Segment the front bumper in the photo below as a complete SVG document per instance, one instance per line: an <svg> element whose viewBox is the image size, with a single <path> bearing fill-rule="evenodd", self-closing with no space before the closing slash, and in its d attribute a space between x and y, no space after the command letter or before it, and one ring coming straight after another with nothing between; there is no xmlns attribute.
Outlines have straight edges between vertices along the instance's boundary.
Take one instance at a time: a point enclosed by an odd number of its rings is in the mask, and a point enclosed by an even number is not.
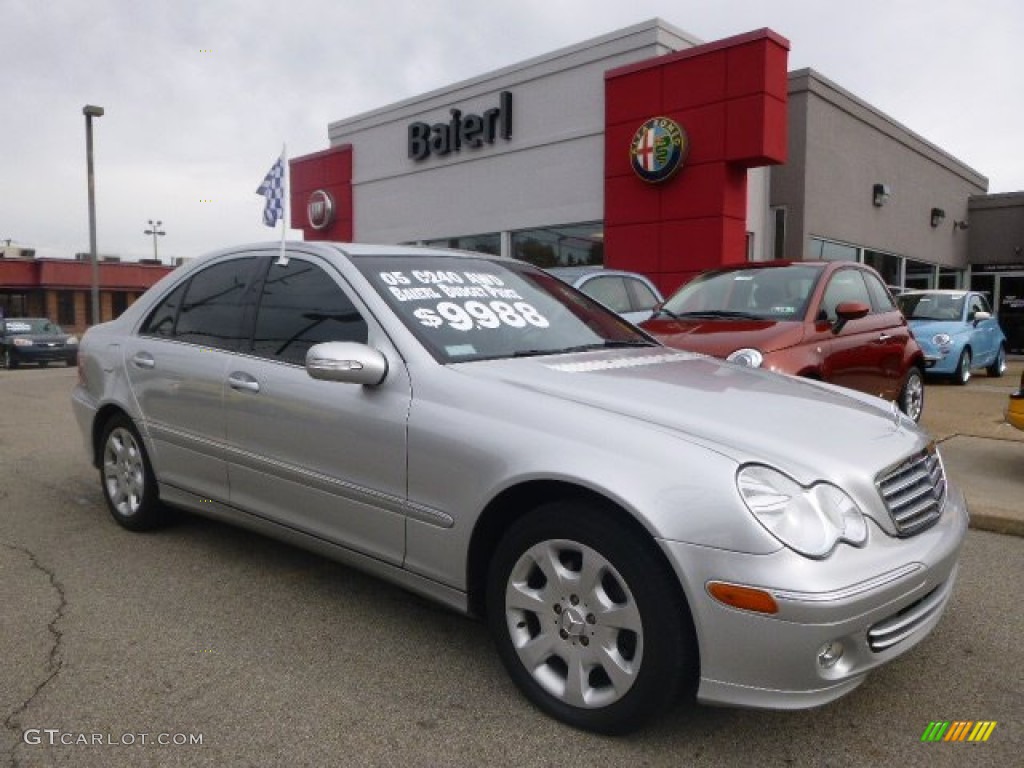
<svg viewBox="0 0 1024 768"><path fill-rule="evenodd" d="M34 344L30 346L10 346L11 357L17 364L33 364L55 362L64 362L70 365L77 364L78 346L57 345L51 346L47 344Z"/></svg>
<svg viewBox="0 0 1024 768"><path fill-rule="evenodd" d="M931 528L910 538L896 539L871 523L868 543L860 549L843 544L828 558L816 562L783 548L769 555L751 555L671 541L659 541L684 585L698 635L701 674L698 699L706 703L785 709L811 708L831 701L858 687L869 671L901 655L922 640L939 621L954 587L959 552L967 529L968 515L965 499L958 489L950 487L942 515ZM715 580L764 589L773 596L780 609L774 616L731 608L711 598L706 585ZM830 643L842 644L843 654L831 667L819 662L819 653Z"/></svg>

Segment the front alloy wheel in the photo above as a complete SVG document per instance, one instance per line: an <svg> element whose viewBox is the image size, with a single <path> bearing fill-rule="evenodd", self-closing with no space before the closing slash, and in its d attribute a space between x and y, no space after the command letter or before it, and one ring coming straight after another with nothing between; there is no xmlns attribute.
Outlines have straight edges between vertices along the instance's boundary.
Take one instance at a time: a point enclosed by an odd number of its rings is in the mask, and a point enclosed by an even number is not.
<svg viewBox="0 0 1024 768"><path fill-rule="evenodd" d="M987 374L989 377L998 378L1004 374L1007 368L1006 357L1006 351L1004 346L1000 345L995 359L987 369Z"/></svg>
<svg viewBox="0 0 1024 768"><path fill-rule="evenodd" d="M966 385L971 377L971 353L969 349L964 348L960 355L954 377L955 383L959 385Z"/></svg>
<svg viewBox="0 0 1024 768"><path fill-rule="evenodd" d="M916 423L920 421L923 412L924 398L924 378L919 368L913 366L909 371L899 398L898 405L905 414Z"/></svg>
<svg viewBox="0 0 1024 768"><path fill-rule="evenodd" d="M678 584L656 550L639 535L602 510L569 502L546 504L514 524L500 544L491 565L487 597L489 622L501 656L513 679L530 700L546 712L575 727L606 733L620 733L631 729L670 704L694 668L694 643L687 609Z"/></svg>
<svg viewBox="0 0 1024 768"><path fill-rule="evenodd" d="M156 527L164 522L164 514L157 495L156 484L143 443L131 421L123 415L117 415L108 422L103 432L100 474L102 488L109 510L118 524L130 530L146 530Z"/></svg>

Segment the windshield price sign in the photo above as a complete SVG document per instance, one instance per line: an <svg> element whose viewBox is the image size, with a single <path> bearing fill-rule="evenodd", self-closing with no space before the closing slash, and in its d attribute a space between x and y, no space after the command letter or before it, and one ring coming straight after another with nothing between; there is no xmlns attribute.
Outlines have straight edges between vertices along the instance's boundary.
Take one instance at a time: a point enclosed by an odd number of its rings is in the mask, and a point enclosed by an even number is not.
<svg viewBox="0 0 1024 768"><path fill-rule="evenodd" d="M411 313L423 327L434 329L444 326L462 332L476 329L495 330L505 327L523 328L529 325L539 328L546 328L551 324L533 305L525 301L518 291L510 287L498 276L482 272L412 270L379 272L378 276L398 302L431 302L430 306L420 306Z"/></svg>

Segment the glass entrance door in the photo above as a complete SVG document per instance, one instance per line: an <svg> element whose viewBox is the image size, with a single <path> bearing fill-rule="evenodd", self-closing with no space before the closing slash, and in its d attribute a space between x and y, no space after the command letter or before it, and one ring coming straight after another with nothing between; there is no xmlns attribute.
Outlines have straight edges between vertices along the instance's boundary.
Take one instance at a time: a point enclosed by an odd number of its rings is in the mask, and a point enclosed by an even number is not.
<svg viewBox="0 0 1024 768"><path fill-rule="evenodd" d="M998 303L995 308L1002 328L1007 338L1007 345L1010 352L1024 353L1024 275L999 275L997 289Z"/></svg>

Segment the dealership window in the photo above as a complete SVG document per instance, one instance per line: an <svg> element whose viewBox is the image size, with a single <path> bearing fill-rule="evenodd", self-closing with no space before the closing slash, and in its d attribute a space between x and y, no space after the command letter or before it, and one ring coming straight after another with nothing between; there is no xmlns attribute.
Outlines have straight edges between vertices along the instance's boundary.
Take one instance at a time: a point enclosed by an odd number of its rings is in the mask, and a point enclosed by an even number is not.
<svg viewBox="0 0 1024 768"><path fill-rule="evenodd" d="M936 265L907 258L909 259L906 260L905 284L906 288L915 290L935 288L936 276Z"/></svg>
<svg viewBox="0 0 1024 768"><path fill-rule="evenodd" d="M541 267L568 266L601 266L604 260L603 225L599 222L524 230L511 233L511 256Z"/></svg>
<svg viewBox="0 0 1024 768"><path fill-rule="evenodd" d="M57 324L64 326L71 326L75 325L75 292L70 290L61 290L57 292Z"/></svg>
<svg viewBox="0 0 1024 768"><path fill-rule="evenodd" d="M849 261L854 262L858 261L859 249L852 245L811 237L809 258L813 260L836 261Z"/></svg>
<svg viewBox="0 0 1024 768"><path fill-rule="evenodd" d="M426 246L460 249L495 255L500 255L500 233L482 234L438 239L423 241Z"/></svg>
<svg viewBox="0 0 1024 768"><path fill-rule="evenodd" d="M950 268L939 267L938 288L943 289L960 289L962 280L962 271Z"/></svg>
<svg viewBox="0 0 1024 768"><path fill-rule="evenodd" d="M864 263L874 268L882 278L886 285L893 287L901 288L903 284L901 273L903 258L894 254L870 250L864 250Z"/></svg>

